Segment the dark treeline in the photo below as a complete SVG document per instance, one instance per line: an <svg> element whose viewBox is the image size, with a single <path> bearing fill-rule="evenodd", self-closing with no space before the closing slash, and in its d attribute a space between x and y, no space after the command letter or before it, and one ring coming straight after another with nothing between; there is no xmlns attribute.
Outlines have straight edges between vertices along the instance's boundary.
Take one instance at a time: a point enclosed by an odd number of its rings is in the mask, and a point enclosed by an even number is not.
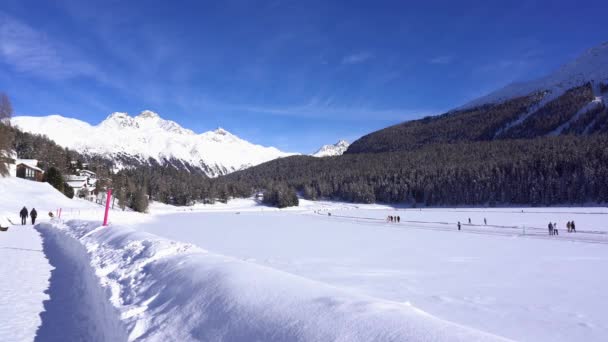
<svg viewBox="0 0 608 342"><path fill-rule="evenodd" d="M366 203L377 202L440 206L457 205L504 205L511 204L534 205L604 203L608 201L608 135L595 135L587 137L565 136L539 138L527 140L506 140L430 145L417 150L369 154L351 154L338 157L320 158L297 156L282 158L213 180L217 187L231 185L240 191L229 194L236 196L246 196L259 189L269 188L270 184L279 183L301 192L304 197L312 199L325 198Z"/></svg>

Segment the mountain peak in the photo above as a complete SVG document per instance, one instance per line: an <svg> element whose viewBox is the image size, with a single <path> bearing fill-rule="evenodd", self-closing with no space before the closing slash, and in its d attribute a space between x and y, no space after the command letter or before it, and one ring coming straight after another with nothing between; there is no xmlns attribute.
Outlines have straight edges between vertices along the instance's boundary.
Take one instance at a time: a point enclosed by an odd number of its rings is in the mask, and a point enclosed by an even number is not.
<svg viewBox="0 0 608 342"><path fill-rule="evenodd" d="M226 135L230 134L230 133L221 127L218 127L217 129L213 131L215 134L222 135Z"/></svg>
<svg viewBox="0 0 608 342"><path fill-rule="evenodd" d="M138 118L147 119L151 119L160 118L159 114L158 114L155 112L148 110L144 110L136 117Z"/></svg>
<svg viewBox="0 0 608 342"><path fill-rule="evenodd" d="M120 120L124 119L131 118L126 112L114 112L107 116L108 117L104 120L106 121L109 120Z"/></svg>
<svg viewBox="0 0 608 342"><path fill-rule="evenodd" d="M313 154L312 155L312 156L317 157L338 156L343 154L348 148L350 144L345 140L340 139L337 143L336 143L332 145L325 145L321 147L318 151Z"/></svg>
<svg viewBox="0 0 608 342"><path fill-rule="evenodd" d="M119 128L139 128L139 126L135 120L130 116L126 113L122 112L113 112L100 124L101 126Z"/></svg>

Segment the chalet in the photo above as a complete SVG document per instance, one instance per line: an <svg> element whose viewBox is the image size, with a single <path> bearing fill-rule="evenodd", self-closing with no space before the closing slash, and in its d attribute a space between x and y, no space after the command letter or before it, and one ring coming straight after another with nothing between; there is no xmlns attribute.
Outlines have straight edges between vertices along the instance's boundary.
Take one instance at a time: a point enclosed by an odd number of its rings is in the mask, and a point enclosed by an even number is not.
<svg viewBox="0 0 608 342"><path fill-rule="evenodd" d="M95 200L94 192L97 179L96 175L94 172L87 170L80 170L77 175L70 175L66 176L66 184L72 188L73 188L75 195L80 198L84 198L93 201Z"/></svg>
<svg viewBox="0 0 608 342"><path fill-rule="evenodd" d="M43 181L43 170L35 166L30 165L25 163L20 163L16 165L16 177L41 182Z"/></svg>

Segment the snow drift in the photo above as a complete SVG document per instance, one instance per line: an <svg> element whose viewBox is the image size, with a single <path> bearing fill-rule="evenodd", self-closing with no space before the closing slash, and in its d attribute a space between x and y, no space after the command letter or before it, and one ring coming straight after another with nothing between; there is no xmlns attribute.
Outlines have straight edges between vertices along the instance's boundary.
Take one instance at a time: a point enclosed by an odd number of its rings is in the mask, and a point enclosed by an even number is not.
<svg viewBox="0 0 608 342"><path fill-rule="evenodd" d="M187 341L191 340L268 341L458 341L503 340L498 337L438 319L405 303L390 302L356 294L290 274L243 261L211 253L189 244L175 242L146 233L118 226L100 227L93 222L71 221L66 223L42 224L38 228L44 236L63 236L52 240L60 246L72 246L64 249L73 254L72 259L89 265L95 270L100 286L105 289L121 323L114 326L118 337L124 327L129 341L152 340ZM74 242L81 244L83 249L74 248Z"/></svg>

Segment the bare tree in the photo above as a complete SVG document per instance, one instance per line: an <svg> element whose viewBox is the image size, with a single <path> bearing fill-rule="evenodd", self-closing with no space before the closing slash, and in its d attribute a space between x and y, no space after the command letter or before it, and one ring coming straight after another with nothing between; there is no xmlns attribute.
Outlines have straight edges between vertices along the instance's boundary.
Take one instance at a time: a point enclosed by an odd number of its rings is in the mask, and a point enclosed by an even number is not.
<svg viewBox="0 0 608 342"><path fill-rule="evenodd" d="M5 93L1 92L0 93L0 121L4 122L7 118L9 121L12 116L13 112L13 110L11 102L9 98Z"/></svg>
<svg viewBox="0 0 608 342"><path fill-rule="evenodd" d="M0 93L0 176L4 176L8 175L9 169L8 165L10 152L12 147L13 135L11 131L7 125L13 113L13 109L9 97L4 93Z"/></svg>

